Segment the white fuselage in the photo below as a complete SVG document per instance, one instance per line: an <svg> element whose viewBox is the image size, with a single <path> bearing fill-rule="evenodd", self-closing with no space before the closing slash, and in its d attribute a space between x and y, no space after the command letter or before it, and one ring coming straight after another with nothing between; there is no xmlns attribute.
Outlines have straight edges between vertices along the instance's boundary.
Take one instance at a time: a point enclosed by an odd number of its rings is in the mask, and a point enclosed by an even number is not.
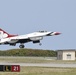
<svg viewBox="0 0 76 75"><path fill-rule="evenodd" d="M31 40L35 40L40 39L41 40L43 36L45 36L51 32L46 32L42 33L38 32L34 32L34 33L27 34L25 35L21 35L12 37L0 39L0 43L4 43L7 42L11 43L15 43L20 39L26 39L30 38Z"/></svg>
<svg viewBox="0 0 76 75"><path fill-rule="evenodd" d="M2 29L0 27L0 45L3 44L8 44L14 46L17 44L15 43L20 43L20 47L19 45L20 48L24 48L24 43L31 42L32 41L34 43L39 43L39 45L41 45L40 40L42 40L44 36L48 36L59 35L61 33L57 32L53 32L41 31L36 32L28 34L22 35L17 36L19 35L12 35L8 33Z"/></svg>
<svg viewBox="0 0 76 75"><path fill-rule="evenodd" d="M11 35L1 29L0 30L0 44L8 44L14 46L17 44L15 43L20 43L20 47L19 45L20 48L24 48L24 43L26 43L32 41L34 43L39 43L39 45L41 45L40 40L42 40L44 36L48 36L59 35L61 33L57 32L53 32L41 31L36 32L28 34L22 35L17 36L19 35Z"/></svg>

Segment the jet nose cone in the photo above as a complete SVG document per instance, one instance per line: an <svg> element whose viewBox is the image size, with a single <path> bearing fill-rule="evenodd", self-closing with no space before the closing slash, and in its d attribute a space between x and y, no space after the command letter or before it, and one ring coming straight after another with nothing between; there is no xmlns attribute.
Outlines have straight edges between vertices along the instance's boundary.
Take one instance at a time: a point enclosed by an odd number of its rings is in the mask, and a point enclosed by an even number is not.
<svg viewBox="0 0 76 75"><path fill-rule="evenodd" d="M62 33L58 32L55 32L55 35L60 35Z"/></svg>

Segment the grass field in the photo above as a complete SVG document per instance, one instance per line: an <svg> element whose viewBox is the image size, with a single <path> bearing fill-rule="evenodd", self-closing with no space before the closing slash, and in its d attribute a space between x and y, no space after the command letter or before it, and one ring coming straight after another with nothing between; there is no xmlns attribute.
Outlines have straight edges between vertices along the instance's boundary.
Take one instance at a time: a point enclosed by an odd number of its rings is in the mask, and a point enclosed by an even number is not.
<svg viewBox="0 0 76 75"><path fill-rule="evenodd" d="M22 67L21 65L21 71L19 72L0 72L0 75L76 75L76 68L61 68L47 67L27 67L29 66L25 67L26 66ZM47 63L49 62L52 63L50 62L55 63L76 63L76 61L66 61L56 60L56 58L46 57L0 57L0 62L7 62L8 63L9 62L14 63L12 62L17 63L45 63L46 62Z"/></svg>
<svg viewBox="0 0 76 75"><path fill-rule="evenodd" d="M17 63L52 63L50 62L55 63L65 63L63 64L68 63L76 63L76 59L75 61L68 61L56 60L56 58L54 57L0 57L0 62L9 62L14 63L12 62Z"/></svg>
<svg viewBox="0 0 76 75"><path fill-rule="evenodd" d="M0 75L76 75L76 68L55 68L41 67L21 67L21 71L19 72L0 72Z"/></svg>

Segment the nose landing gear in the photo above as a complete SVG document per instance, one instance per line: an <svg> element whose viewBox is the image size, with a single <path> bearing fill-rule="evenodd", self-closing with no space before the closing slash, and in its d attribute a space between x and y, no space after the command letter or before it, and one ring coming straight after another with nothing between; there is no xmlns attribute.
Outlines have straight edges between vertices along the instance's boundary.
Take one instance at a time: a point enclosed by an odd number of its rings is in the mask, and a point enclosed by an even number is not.
<svg viewBox="0 0 76 75"><path fill-rule="evenodd" d="M39 43L40 47L42 44L43 43Z"/></svg>

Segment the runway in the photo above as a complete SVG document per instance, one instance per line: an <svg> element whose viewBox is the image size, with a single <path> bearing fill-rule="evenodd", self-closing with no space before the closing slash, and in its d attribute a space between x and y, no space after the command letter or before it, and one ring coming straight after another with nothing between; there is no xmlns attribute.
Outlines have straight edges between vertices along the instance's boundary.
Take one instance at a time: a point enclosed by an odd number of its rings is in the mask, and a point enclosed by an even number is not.
<svg viewBox="0 0 76 75"><path fill-rule="evenodd" d="M0 65L15 65L26 66L30 66L43 67L59 67L72 68L76 68L76 64L72 63L74 64L70 63L72 64L68 64L60 63L61 64L57 63L6 63L2 62L2 64L0 61Z"/></svg>

